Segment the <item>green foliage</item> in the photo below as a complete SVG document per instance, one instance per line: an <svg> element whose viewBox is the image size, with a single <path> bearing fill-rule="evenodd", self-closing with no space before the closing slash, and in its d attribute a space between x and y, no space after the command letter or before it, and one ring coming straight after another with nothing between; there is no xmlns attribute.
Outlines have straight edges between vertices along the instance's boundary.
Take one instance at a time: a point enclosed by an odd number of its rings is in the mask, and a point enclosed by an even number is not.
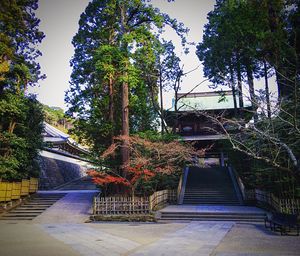
<svg viewBox="0 0 300 256"><path fill-rule="evenodd" d="M55 108L47 106L48 105L43 105L43 107L45 114L45 121L51 124L53 124L57 123L62 119L63 119L65 115L63 109L59 108Z"/></svg>
<svg viewBox="0 0 300 256"><path fill-rule="evenodd" d="M218 0L214 10L208 14L208 22L205 27L203 41L197 46L197 55L204 65L204 74L217 85L229 85L233 90L237 89L239 95L243 98L241 82L248 81L251 103L253 104L254 122L246 125L236 120L226 120L228 124L235 126L238 133L227 133L232 147L239 152L232 153L232 160L243 177L247 186L264 188L282 196L294 197L296 188L300 183L299 175L300 171L299 130L299 69L300 45L296 39L299 35L299 22L300 6L299 1L271 0L258 1ZM270 103L267 83L265 90L254 92L253 78L265 77L265 81L268 81L269 71L271 67L275 72L279 97L279 103ZM264 112L269 105L268 114ZM236 81L238 85L236 89Z"/></svg>
<svg viewBox="0 0 300 256"><path fill-rule="evenodd" d="M34 46L39 43L40 43L44 36L44 34L38 30L39 20L35 15L35 11L38 7L38 0L18 1L2 0L0 7L0 78L0 93L6 88L17 91L23 91L30 85L34 85L41 76L39 64L34 60L41 55L40 51Z"/></svg>
<svg viewBox="0 0 300 256"><path fill-rule="evenodd" d="M153 142L166 142L166 143L179 140L180 138L180 136L176 134L171 133L167 134L162 134L156 131L151 130L147 130L149 131L140 132L137 134L140 138L152 141Z"/></svg>
<svg viewBox="0 0 300 256"><path fill-rule="evenodd" d="M8 107L4 112L1 107L0 112L1 127L0 132L0 178L9 180L33 177L38 177L39 169L37 162L36 162L39 150L42 146L43 115L42 106L35 98L31 97L28 98L23 96L19 97L7 91L0 97L1 106L5 105ZM9 131L8 127L15 122L15 127L13 131ZM8 101L13 98L17 101Z"/></svg>
<svg viewBox="0 0 300 256"><path fill-rule="evenodd" d="M74 119L70 118L71 117L66 116L64 110L58 107L50 107L46 105L43 105L43 109L45 122L50 123L48 124L52 125L63 132L68 134L73 127L73 125ZM77 141L78 141L77 137L74 135L70 136Z"/></svg>
<svg viewBox="0 0 300 256"><path fill-rule="evenodd" d="M122 102L124 98L122 94L122 87L124 83L128 83L129 91L129 104L128 104L130 133L157 129L157 68L159 59L157 53L161 47L161 43L158 38L163 27L168 26L172 27L182 39L183 45L185 42L184 35L187 31L182 24L165 14L161 14L159 10L141 0L129 0L123 1L109 0L103 1L95 0L90 2L85 11L81 16L79 23L79 29L72 42L75 48L75 53L71 61L72 68L71 87L67 93L65 99L69 106L68 114L75 116L77 120L73 131L80 139L91 146L97 155L111 144L114 136L120 135L122 128Z"/></svg>
<svg viewBox="0 0 300 256"><path fill-rule="evenodd" d="M197 47L197 55L204 65L204 74L216 84L223 84L228 85L229 80L233 87L235 79L250 79L249 74L253 73L255 77L260 77L264 75L263 68L263 63L265 62L276 71L278 90L282 96L292 93L291 84L289 77L294 74L297 60L300 52L299 45L295 40L299 33L299 2L277 0L273 1L249 1L227 0L219 0L213 11L208 14L208 18L209 22L205 25L203 40Z"/></svg>
<svg viewBox="0 0 300 256"><path fill-rule="evenodd" d="M18 1L2 0L0 7L0 178L9 180L25 178L32 176L38 176L38 165L36 161L38 151L42 145L43 113L42 107L34 97L30 96L25 96L27 91L28 86L35 85L39 78L41 77L39 64L35 60L41 53L37 49L36 44L40 43L44 36L38 29L39 19L37 19L34 12L38 7L37 0Z"/></svg>

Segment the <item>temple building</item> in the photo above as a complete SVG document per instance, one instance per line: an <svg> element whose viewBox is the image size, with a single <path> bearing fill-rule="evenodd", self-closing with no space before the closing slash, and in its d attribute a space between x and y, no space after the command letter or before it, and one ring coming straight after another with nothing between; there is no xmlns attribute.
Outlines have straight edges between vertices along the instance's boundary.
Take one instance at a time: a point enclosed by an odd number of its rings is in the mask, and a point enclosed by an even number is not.
<svg viewBox="0 0 300 256"><path fill-rule="evenodd" d="M55 152L59 154L63 154L74 157L83 157L89 154L90 153L88 149L79 144L75 141L67 134L59 130L53 126L45 122L44 123L43 140L45 144L44 148L45 150L49 150Z"/></svg>
<svg viewBox="0 0 300 256"><path fill-rule="evenodd" d="M175 106L175 100L173 100L173 107L171 111L166 111L165 115L166 123L174 131L181 136L183 141L194 141L196 146L200 148L211 147L207 152L205 157L207 162L209 158L217 159L223 167L226 156L222 148L222 140L226 139L224 133L224 129L229 130L233 128L228 125L221 126L216 122L216 118L221 116L228 119L235 117L239 118L241 114L246 122L249 122L252 117L252 107L250 102L246 101L245 100L243 108L240 108L238 98L234 99L232 91L211 91L213 92L183 93L178 93L177 98L177 106Z"/></svg>

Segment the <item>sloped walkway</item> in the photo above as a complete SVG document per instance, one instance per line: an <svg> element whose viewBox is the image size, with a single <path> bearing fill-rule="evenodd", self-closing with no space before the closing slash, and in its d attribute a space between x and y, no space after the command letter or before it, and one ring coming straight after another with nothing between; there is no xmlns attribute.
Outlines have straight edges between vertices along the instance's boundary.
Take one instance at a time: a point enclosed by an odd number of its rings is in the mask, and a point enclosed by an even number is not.
<svg viewBox="0 0 300 256"><path fill-rule="evenodd" d="M44 212L33 220L34 223L83 223L88 220L90 215L92 212L92 203L94 195L96 195L98 191L92 190L80 190L76 191L52 191L46 193L68 193L63 198L58 201Z"/></svg>
<svg viewBox="0 0 300 256"><path fill-rule="evenodd" d="M64 197L58 201L39 216L34 219L34 223L83 223L88 220L90 215L92 212L92 206L93 198L99 191L93 183L90 177L84 177L78 180L75 180L56 189L58 190L43 191L39 191L40 194L50 194L67 193Z"/></svg>

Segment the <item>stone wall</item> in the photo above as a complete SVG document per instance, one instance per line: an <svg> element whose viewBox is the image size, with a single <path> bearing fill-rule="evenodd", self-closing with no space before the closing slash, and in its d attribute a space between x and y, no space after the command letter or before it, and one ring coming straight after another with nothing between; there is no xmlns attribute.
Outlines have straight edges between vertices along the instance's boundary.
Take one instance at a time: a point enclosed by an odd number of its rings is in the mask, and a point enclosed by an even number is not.
<svg viewBox="0 0 300 256"><path fill-rule="evenodd" d="M40 178L39 189L44 190L48 190L64 184L73 180L78 179L86 175L86 170L91 167L88 163L67 157L43 151L42 152L39 160L41 169Z"/></svg>

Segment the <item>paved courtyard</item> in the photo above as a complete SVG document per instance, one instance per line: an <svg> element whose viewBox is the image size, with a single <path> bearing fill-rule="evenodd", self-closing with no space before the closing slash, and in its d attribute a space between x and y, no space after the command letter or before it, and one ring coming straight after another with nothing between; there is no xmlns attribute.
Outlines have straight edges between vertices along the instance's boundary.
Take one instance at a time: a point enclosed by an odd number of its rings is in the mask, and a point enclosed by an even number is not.
<svg viewBox="0 0 300 256"><path fill-rule="evenodd" d="M89 216L91 203L95 191L68 191L66 196L57 202L33 221L0 221L0 256L55 256L59 255L66 256L80 255L87 256L103 255L107 256L128 255L136 256L149 255L162 255L166 256L187 255L241 256L294 255L300 255L300 238L296 236L281 236L265 229L262 224L246 224L231 222L202 222L198 221L182 223L112 223L106 222L86 223Z"/></svg>

